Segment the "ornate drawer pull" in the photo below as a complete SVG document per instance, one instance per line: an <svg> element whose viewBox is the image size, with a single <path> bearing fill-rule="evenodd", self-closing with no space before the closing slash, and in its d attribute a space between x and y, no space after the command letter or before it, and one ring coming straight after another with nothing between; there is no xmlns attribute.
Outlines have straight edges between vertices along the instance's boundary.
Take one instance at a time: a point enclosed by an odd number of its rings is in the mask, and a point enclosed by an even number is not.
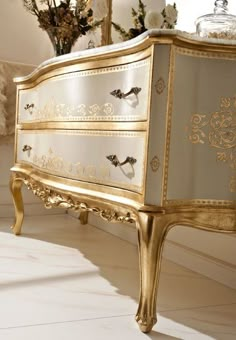
<svg viewBox="0 0 236 340"><path fill-rule="evenodd" d="M24 152L33 150L32 149L32 147L28 145L24 145L22 151Z"/></svg>
<svg viewBox="0 0 236 340"><path fill-rule="evenodd" d="M116 155L109 155L111 156L107 156L106 158L111 161L112 165L116 166L114 167L125 165L127 163L129 163L131 165L135 164L138 161L135 158L131 157L128 156L125 160L126 161L120 162L118 159Z"/></svg>
<svg viewBox="0 0 236 340"><path fill-rule="evenodd" d="M27 111L28 110L31 115L33 112L34 104L33 103L31 104L25 104L27 105L23 108Z"/></svg>
<svg viewBox="0 0 236 340"><path fill-rule="evenodd" d="M138 94L141 90L141 88L137 87L132 87L130 91L126 93L124 93L119 89L113 90L115 91L110 92L110 94L117 98L121 99L125 98L130 95L133 94L138 95Z"/></svg>

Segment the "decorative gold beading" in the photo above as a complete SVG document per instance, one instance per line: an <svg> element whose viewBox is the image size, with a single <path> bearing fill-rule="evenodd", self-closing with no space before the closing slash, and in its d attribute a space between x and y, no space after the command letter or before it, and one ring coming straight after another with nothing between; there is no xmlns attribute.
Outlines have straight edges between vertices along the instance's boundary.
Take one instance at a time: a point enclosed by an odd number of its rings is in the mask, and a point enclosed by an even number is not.
<svg viewBox="0 0 236 340"><path fill-rule="evenodd" d="M203 199L189 199L183 200L185 199L181 199L179 200L175 199L173 200L166 200L165 203L167 207L173 207L177 206L181 207L191 207L198 206L202 207L206 206L212 208L218 208L216 207L223 208L234 208L236 205L234 201L224 200Z"/></svg>

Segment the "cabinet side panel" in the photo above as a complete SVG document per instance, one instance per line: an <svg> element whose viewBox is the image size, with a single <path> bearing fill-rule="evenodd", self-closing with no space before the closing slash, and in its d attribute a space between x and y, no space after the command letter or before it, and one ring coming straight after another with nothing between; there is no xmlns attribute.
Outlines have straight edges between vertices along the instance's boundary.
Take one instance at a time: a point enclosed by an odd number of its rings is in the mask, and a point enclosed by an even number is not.
<svg viewBox="0 0 236 340"><path fill-rule="evenodd" d="M162 183L164 164L165 141L166 127L166 121L168 106L168 98L170 59L170 45L158 45L154 47L153 75L151 85L151 104L149 128L148 158L147 165L146 191L145 192L145 204L158 205L162 205Z"/></svg>
<svg viewBox="0 0 236 340"><path fill-rule="evenodd" d="M228 56L215 53L200 53L191 50L176 48L175 67L173 108L171 116L170 146L169 155L166 199L168 204L190 204L194 203L199 204L226 204L236 200L236 110L235 102L236 84L236 60Z"/></svg>

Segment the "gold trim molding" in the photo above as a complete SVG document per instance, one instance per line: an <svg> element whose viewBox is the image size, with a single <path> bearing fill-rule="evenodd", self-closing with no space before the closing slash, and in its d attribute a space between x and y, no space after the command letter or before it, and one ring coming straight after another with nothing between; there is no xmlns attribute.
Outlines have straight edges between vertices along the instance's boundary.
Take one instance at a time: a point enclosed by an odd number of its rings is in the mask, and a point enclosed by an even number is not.
<svg viewBox="0 0 236 340"><path fill-rule="evenodd" d="M167 207L187 207L192 210L194 209L193 206L197 207L214 208L236 208L236 204L235 201L219 200L198 199L188 200L181 200L175 199L177 200L167 200L165 203Z"/></svg>
<svg viewBox="0 0 236 340"><path fill-rule="evenodd" d="M205 51L201 50L201 51L195 49L191 49L182 47L175 47L175 51L177 54L189 56L205 58L216 59L222 59L235 60L236 58L236 52L232 53L229 54L229 53L214 51Z"/></svg>

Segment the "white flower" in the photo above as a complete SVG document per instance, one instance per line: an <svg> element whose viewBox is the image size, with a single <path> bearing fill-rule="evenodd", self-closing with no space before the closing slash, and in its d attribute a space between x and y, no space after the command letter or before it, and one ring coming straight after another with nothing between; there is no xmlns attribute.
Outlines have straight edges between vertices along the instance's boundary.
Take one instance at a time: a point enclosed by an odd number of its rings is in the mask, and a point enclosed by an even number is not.
<svg viewBox="0 0 236 340"><path fill-rule="evenodd" d="M154 11L150 11L146 13L145 20L144 25L145 23L145 28L150 29L157 28L161 28L162 25L164 20L162 14Z"/></svg>
<svg viewBox="0 0 236 340"><path fill-rule="evenodd" d="M170 25L174 25L176 23L178 12L174 6L170 5L170 4L166 6L164 10L165 15L165 19Z"/></svg>
<svg viewBox="0 0 236 340"><path fill-rule="evenodd" d="M97 19L99 20L104 18L107 15L108 11L107 1L105 0L92 0L91 6L93 10L93 16Z"/></svg>

